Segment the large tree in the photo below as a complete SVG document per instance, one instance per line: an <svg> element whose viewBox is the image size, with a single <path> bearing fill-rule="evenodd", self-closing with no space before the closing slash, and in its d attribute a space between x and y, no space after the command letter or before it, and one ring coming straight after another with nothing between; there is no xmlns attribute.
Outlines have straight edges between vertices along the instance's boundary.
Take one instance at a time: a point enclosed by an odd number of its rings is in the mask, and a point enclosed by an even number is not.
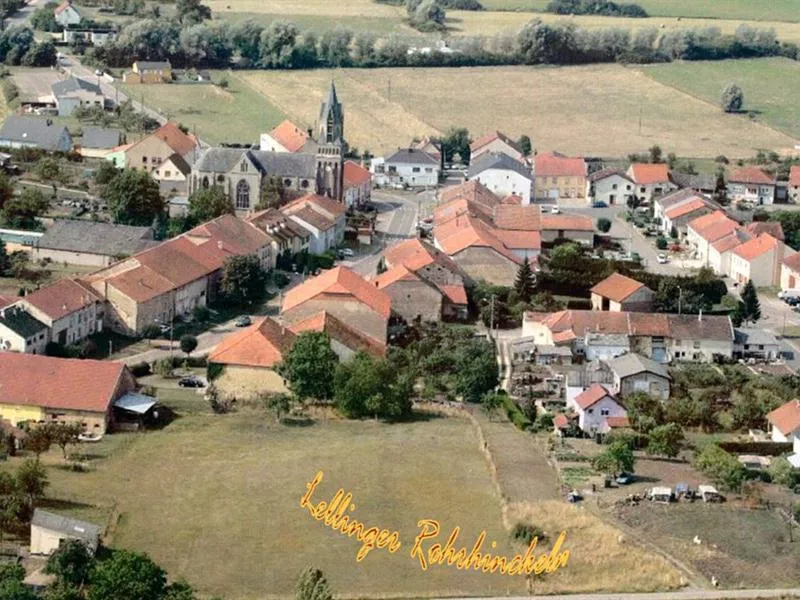
<svg viewBox="0 0 800 600"><path fill-rule="evenodd" d="M299 335L279 368L282 375L289 380L289 386L292 392L300 399L312 398L323 400L331 398L333 394L334 375L338 362L338 357L332 349L329 336L323 332L307 332Z"/></svg>
<svg viewBox="0 0 800 600"><path fill-rule="evenodd" d="M628 444L622 440L616 440L607 449L593 460L593 467L597 470L615 477L622 472L633 472L634 468L635 460L633 452Z"/></svg>
<svg viewBox="0 0 800 600"><path fill-rule="evenodd" d="M227 300L235 305L248 306L263 299L266 289L266 274L262 268L257 256L249 256L234 256L226 259L224 264L221 285L221 289Z"/></svg>
<svg viewBox="0 0 800 600"><path fill-rule="evenodd" d="M516 279L514 283L514 289L518 297L525 302L529 302L534 294L536 282L534 274L527 257L525 257L517 272Z"/></svg>
<svg viewBox="0 0 800 600"><path fill-rule="evenodd" d="M665 456L671 458L675 457L679 454L684 437L682 428L677 423L670 423L653 428L650 432L648 443L646 450L648 454Z"/></svg>
<svg viewBox="0 0 800 600"><path fill-rule="evenodd" d="M376 359L362 352L337 367L334 379L334 396L337 407L342 414L350 418L374 417L395 420L406 417L411 414L411 403L410 396L412 391L409 379L405 377L403 372L396 369L385 359Z"/></svg>
<svg viewBox="0 0 800 600"><path fill-rule="evenodd" d="M18 490L26 499L29 509L32 510L37 500L43 497L46 489L49 485L46 470L38 461L30 460L25 460L18 468L16 474L16 479Z"/></svg>
<svg viewBox="0 0 800 600"><path fill-rule="evenodd" d="M743 109L744 95L742 89L734 83L729 83L723 91L721 98L721 105L723 110L727 113L738 112Z"/></svg>
<svg viewBox="0 0 800 600"><path fill-rule="evenodd" d="M449 163L454 161L454 157L458 155L463 163L468 164L470 160L470 146L471 140L467 128L450 128L445 135L440 141L445 162Z"/></svg>
<svg viewBox="0 0 800 600"><path fill-rule="evenodd" d="M26 188L20 196L12 198L5 203L0 213L4 225L16 229L38 229L40 226L37 219L43 215L49 208L49 202L40 190L31 188Z"/></svg>
<svg viewBox="0 0 800 600"><path fill-rule="evenodd" d="M70 445L77 445L79 441L79 436L83 430L81 423L58 423L50 426L50 435L52 442L61 448L64 460L67 461L67 447Z"/></svg>
<svg viewBox="0 0 800 600"><path fill-rule="evenodd" d="M745 323L754 323L761 319L761 312L760 303L757 292L752 280L748 280L744 287L741 296L742 305L741 308L742 312L741 317Z"/></svg>
<svg viewBox="0 0 800 600"><path fill-rule="evenodd" d="M161 600L166 588L166 573L146 555L126 550L115 550L110 558L97 564L92 574L88 600Z"/></svg>
<svg viewBox="0 0 800 600"><path fill-rule="evenodd" d="M0 210L4 207L5 203L13 197L14 193L14 188L8 177L4 171L0 170Z"/></svg>
<svg viewBox="0 0 800 600"><path fill-rule="evenodd" d="M212 13L210 8L202 4L200 0L177 0L176 7L176 16L183 25L192 25L200 23L205 20L212 18Z"/></svg>
<svg viewBox="0 0 800 600"><path fill-rule="evenodd" d="M730 490L739 491L746 477L746 469L736 458L715 444L709 444L695 456L695 467L700 470L716 484Z"/></svg>
<svg viewBox="0 0 800 600"><path fill-rule="evenodd" d="M159 186L146 171L139 171L135 169L124 169L106 185L105 196L112 216L115 223L131 225L148 226L164 212L164 201L160 194Z"/></svg>
<svg viewBox="0 0 800 600"><path fill-rule="evenodd" d="M221 187L216 185L208 188L199 189L190 195L189 200L189 215L195 223L202 223L213 219L225 214L233 214L234 208L230 199Z"/></svg>
<svg viewBox="0 0 800 600"><path fill-rule="evenodd" d="M302 572L297 581L295 595L296 600L332 600L333 597L327 581L321 570L312 567L308 567Z"/></svg>
<svg viewBox="0 0 800 600"><path fill-rule="evenodd" d="M86 545L81 540L69 540L50 556L45 567L45 572L56 576L59 582L76 587L81 587L87 582L92 568L93 558Z"/></svg>

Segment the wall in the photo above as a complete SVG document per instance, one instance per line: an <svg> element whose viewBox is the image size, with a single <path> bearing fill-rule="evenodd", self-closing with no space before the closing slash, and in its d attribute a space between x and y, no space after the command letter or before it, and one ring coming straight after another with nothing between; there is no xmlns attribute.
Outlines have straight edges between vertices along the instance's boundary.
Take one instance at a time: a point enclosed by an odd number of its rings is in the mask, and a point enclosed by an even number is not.
<svg viewBox="0 0 800 600"><path fill-rule="evenodd" d="M782 290L793 289L800 288L800 274L789 267L785 265L781 265L781 271L780 286Z"/></svg>
<svg viewBox="0 0 800 600"><path fill-rule="evenodd" d="M51 328L50 335L50 340L63 344L72 344L81 340L98 330L97 324L99 303L93 302L89 305L59 319L52 321L50 317L22 298L22 303L26 308L28 312ZM60 333L64 331L64 339L60 338Z"/></svg>
<svg viewBox="0 0 800 600"><path fill-rule="evenodd" d="M626 206L628 199L632 196L634 187L632 182L618 175L613 175L592 183L587 183L587 187L590 188L591 195L587 193L587 199L592 202L597 201L601 201L611 205L619 205Z"/></svg>
<svg viewBox="0 0 800 600"><path fill-rule="evenodd" d="M35 248L32 253L35 260L49 258L56 263L66 263L70 265L76 265L98 267L104 267L109 265L113 262L113 258L109 256L103 255L59 250L43 248Z"/></svg>
<svg viewBox="0 0 800 600"><path fill-rule="evenodd" d="M542 243L551 243L561 237L580 243L582 245L589 247L593 247L594 243L594 231L559 230L549 229L540 231Z"/></svg>
<svg viewBox="0 0 800 600"><path fill-rule="evenodd" d="M535 195L537 200L554 202L562 200L566 201L573 200L581 200L585 199L587 187L587 178L583 176L577 177L558 177L538 176L535 177Z"/></svg>
<svg viewBox="0 0 800 600"><path fill-rule="evenodd" d="M439 170L438 166L430 165L423 165L399 163L388 163L385 165L386 173L380 174L376 174L375 179L379 185L401 184L405 184L411 187L423 187L428 186L433 187L438 184L439 176ZM390 166L395 168L396 173L389 172ZM420 169L416 173L414 169Z"/></svg>
<svg viewBox="0 0 800 600"><path fill-rule="evenodd" d="M655 295L653 291L646 287L643 287L636 291L623 302L619 306L620 311L637 312L651 312L652 302Z"/></svg>
<svg viewBox="0 0 800 600"><path fill-rule="evenodd" d="M206 298L208 287L208 277L202 277L176 290L175 296L174 315L190 314L196 306L206 306Z"/></svg>
<svg viewBox="0 0 800 600"><path fill-rule="evenodd" d="M638 198L642 201L651 202L655 197L659 197L664 195L679 188L676 185L670 182L659 182L657 183L642 185L635 185L635 192Z"/></svg>
<svg viewBox="0 0 800 600"><path fill-rule="evenodd" d="M171 156L174 152L168 144L156 136L151 135L128 149L125 154L125 166L128 168L133 168L146 171L150 173L154 172L159 166Z"/></svg>
<svg viewBox="0 0 800 600"><path fill-rule="evenodd" d="M281 312L281 317L290 325L324 310L338 318L346 324L382 342L386 342L388 320L364 304L354 298L338 296L332 299L326 298L324 294L299 305L286 312Z"/></svg>
<svg viewBox="0 0 800 600"><path fill-rule="evenodd" d="M643 372L627 377L621 380L615 376L615 390L622 396L637 392L644 392L662 399L667 400L669 396L670 385L669 380L649 372Z"/></svg>
<svg viewBox="0 0 800 600"><path fill-rule="evenodd" d="M30 550L32 554L48 555L58 549L62 540L69 539L64 534L50 530L35 525L31 525L31 539Z"/></svg>
<svg viewBox="0 0 800 600"><path fill-rule="evenodd" d="M712 361L715 354L719 354L728 357L732 357L733 345L733 341L693 340L667 340L667 347L672 356L673 360L680 361Z"/></svg>
<svg viewBox="0 0 800 600"><path fill-rule="evenodd" d="M409 323L413 323L419 316L423 322L437 322L441 320L442 306L442 293L420 280L399 280L381 289L390 295L394 312L402 316Z"/></svg>
<svg viewBox="0 0 800 600"><path fill-rule="evenodd" d="M28 405L0 404L0 417L9 421L15 426L22 421L40 421L44 419L44 411L41 407Z"/></svg>
<svg viewBox="0 0 800 600"><path fill-rule="evenodd" d="M494 285L512 286L514 282L520 265L490 248L473 246L465 249L451 257L471 279L476 281L482 279Z"/></svg>
<svg viewBox="0 0 800 600"><path fill-rule="evenodd" d="M532 181L517 172L503 169L488 169L469 179L476 180L481 183L497 195L501 197L507 196L513 194L519 195L523 201L523 205L530 204Z"/></svg>

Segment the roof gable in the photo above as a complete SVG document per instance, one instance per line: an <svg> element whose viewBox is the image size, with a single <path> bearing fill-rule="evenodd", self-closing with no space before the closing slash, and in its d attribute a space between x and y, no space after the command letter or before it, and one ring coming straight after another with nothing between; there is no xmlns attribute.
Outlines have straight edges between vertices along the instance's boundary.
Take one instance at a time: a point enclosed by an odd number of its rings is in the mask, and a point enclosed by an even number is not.
<svg viewBox="0 0 800 600"><path fill-rule="evenodd" d="M646 286L640 282L616 272L592 287L590 292L609 299L615 302L622 302L632 295Z"/></svg>
<svg viewBox="0 0 800 600"><path fill-rule="evenodd" d="M289 152L298 152L308 142L310 137L307 132L302 130L289 120L285 120L269 132L269 136L281 145Z"/></svg>
<svg viewBox="0 0 800 600"><path fill-rule="evenodd" d="M587 410L606 397L616 402L616 400L611 392L599 383L595 383L575 397L574 401L581 410Z"/></svg>
<svg viewBox="0 0 800 600"><path fill-rule="evenodd" d="M213 363L266 368L273 367L280 363L291 348L295 340L296 334L288 328L279 324L268 316L243 330L225 337L209 356L209 362Z"/></svg>
<svg viewBox="0 0 800 600"><path fill-rule="evenodd" d="M353 271L344 267L336 267L310 279L300 285L288 291L284 296L282 312L288 311L314 298L324 295L351 296L385 318L390 317L391 307L391 300L387 293L380 290Z"/></svg>
<svg viewBox="0 0 800 600"><path fill-rule="evenodd" d="M659 183L669 183L669 169L667 165L662 163L658 164L642 163L632 163L629 168L628 173L637 185L647 185Z"/></svg>

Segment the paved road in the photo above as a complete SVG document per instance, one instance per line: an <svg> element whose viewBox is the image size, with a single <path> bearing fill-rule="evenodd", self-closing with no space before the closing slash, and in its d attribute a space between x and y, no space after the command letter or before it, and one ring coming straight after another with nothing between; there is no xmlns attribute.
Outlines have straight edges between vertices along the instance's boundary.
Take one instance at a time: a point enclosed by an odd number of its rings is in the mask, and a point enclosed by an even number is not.
<svg viewBox="0 0 800 600"><path fill-rule="evenodd" d="M27 24L35 11L42 5L46 4L46 0L30 0L27 5L5 20L5 27L18 26Z"/></svg>
<svg viewBox="0 0 800 600"><path fill-rule="evenodd" d="M796 597L800 597L800 587L791 589L763 589L741 590L687 590L676 592L646 593L591 594L550 595L544 596L508 596L493 598L450 598L445 600L715 600Z"/></svg>
<svg viewBox="0 0 800 600"><path fill-rule="evenodd" d="M382 190L375 190L372 194L372 201L377 206L379 213L375 229L386 238L387 245L412 237L416 234L419 200L415 194Z"/></svg>

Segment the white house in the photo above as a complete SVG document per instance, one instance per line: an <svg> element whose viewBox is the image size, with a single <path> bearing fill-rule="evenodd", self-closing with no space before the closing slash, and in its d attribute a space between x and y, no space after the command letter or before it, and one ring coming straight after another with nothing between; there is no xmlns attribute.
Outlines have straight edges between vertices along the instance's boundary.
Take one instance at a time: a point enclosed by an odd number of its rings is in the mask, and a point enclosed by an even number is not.
<svg viewBox="0 0 800 600"><path fill-rule="evenodd" d="M739 225L736 221L728 217L724 211L719 210L699 217L692 220L687 224L686 233L686 240L695 250L699 259L706 265L711 267L716 273L723 275L729 273L730 252L743 241L746 241L746 236L738 236Z"/></svg>
<svg viewBox="0 0 800 600"><path fill-rule="evenodd" d="M32 316L21 306L14 304L0 310L0 351L36 354L44 354L46 345L49 341L49 331L47 325Z"/></svg>
<svg viewBox="0 0 800 600"><path fill-rule="evenodd" d="M608 418L627 418L627 411L617 400L611 391L599 383L594 383L587 389L573 398L568 398L567 403L568 408L572 408L578 415L578 426L584 432L590 435L598 433L605 433L613 427L608 423Z"/></svg>
<svg viewBox="0 0 800 600"><path fill-rule="evenodd" d="M191 167L185 159L178 154L174 153L160 164L152 173L153 178L158 181L161 193L165 196L170 196L174 194L185 194L187 190L187 180L191 173Z"/></svg>
<svg viewBox="0 0 800 600"><path fill-rule="evenodd" d="M309 252L320 254L341 243L344 237L346 209L343 205L329 198L315 195L307 195L289 203L280 210L282 214L311 233L309 244Z"/></svg>
<svg viewBox="0 0 800 600"><path fill-rule="evenodd" d="M587 181L587 189L586 196L589 204L596 202L603 202L610 206L619 204L624 206L634 194L634 190L635 184L631 178L621 171L614 169L608 168L589 174Z"/></svg>
<svg viewBox="0 0 800 600"><path fill-rule="evenodd" d="M758 167L750 166L736 169L728 177L727 191L729 198L733 201L745 201L761 205L770 205L774 203L776 185L775 178Z"/></svg>
<svg viewBox="0 0 800 600"><path fill-rule="evenodd" d="M95 524L70 518L36 508L31 520L31 540L30 553L36 555L50 555L61 547L69 540L77 540L83 543L92 555L98 546L101 528Z"/></svg>
<svg viewBox="0 0 800 600"><path fill-rule="evenodd" d="M769 234L763 233L741 244L733 249L730 260L730 277L740 284L744 284L751 279L756 287L766 287L780 284L781 266L785 257L796 252Z"/></svg>
<svg viewBox="0 0 800 600"><path fill-rule="evenodd" d="M770 425L772 441L779 442L791 442L793 445L793 454L788 457L789 462L796 468L800 468L800 400L794 399L767 414L767 419Z"/></svg>
<svg viewBox="0 0 800 600"><path fill-rule="evenodd" d="M371 161L370 170L373 176L373 182L380 186L427 187L435 187L439 181L441 168L440 163L437 159L425 152L409 148L399 150L387 157L376 158Z"/></svg>
<svg viewBox="0 0 800 600"><path fill-rule="evenodd" d="M63 345L74 344L95 333L102 331L103 323L103 301L90 286L85 286L73 280L64 278L49 286L40 289L20 299L19 304L34 317L49 327L49 339Z"/></svg>
<svg viewBox="0 0 800 600"><path fill-rule="evenodd" d="M523 205L530 205L533 189L534 176L530 167L503 153L497 152L486 152L481 154L477 161L471 164L467 172L467 179L478 181L498 196L503 197L511 195L516 195L520 197Z"/></svg>
<svg viewBox="0 0 800 600"><path fill-rule="evenodd" d="M628 169L627 174L634 182L636 186L635 192L638 199L644 203L649 203L655 198L666 194L678 188L671 180L669 174L669 169L666 164L632 163Z"/></svg>
<svg viewBox="0 0 800 600"><path fill-rule="evenodd" d="M486 153L499 153L504 154L522 163L526 163L528 159L525 153L519 144L501 132L495 131L479 138L473 141L470 145L470 162L472 163L476 161Z"/></svg>
<svg viewBox="0 0 800 600"><path fill-rule="evenodd" d="M57 23L63 27L80 24L81 20L81 15L73 5L71 0L65 0L54 9L54 16Z"/></svg>

